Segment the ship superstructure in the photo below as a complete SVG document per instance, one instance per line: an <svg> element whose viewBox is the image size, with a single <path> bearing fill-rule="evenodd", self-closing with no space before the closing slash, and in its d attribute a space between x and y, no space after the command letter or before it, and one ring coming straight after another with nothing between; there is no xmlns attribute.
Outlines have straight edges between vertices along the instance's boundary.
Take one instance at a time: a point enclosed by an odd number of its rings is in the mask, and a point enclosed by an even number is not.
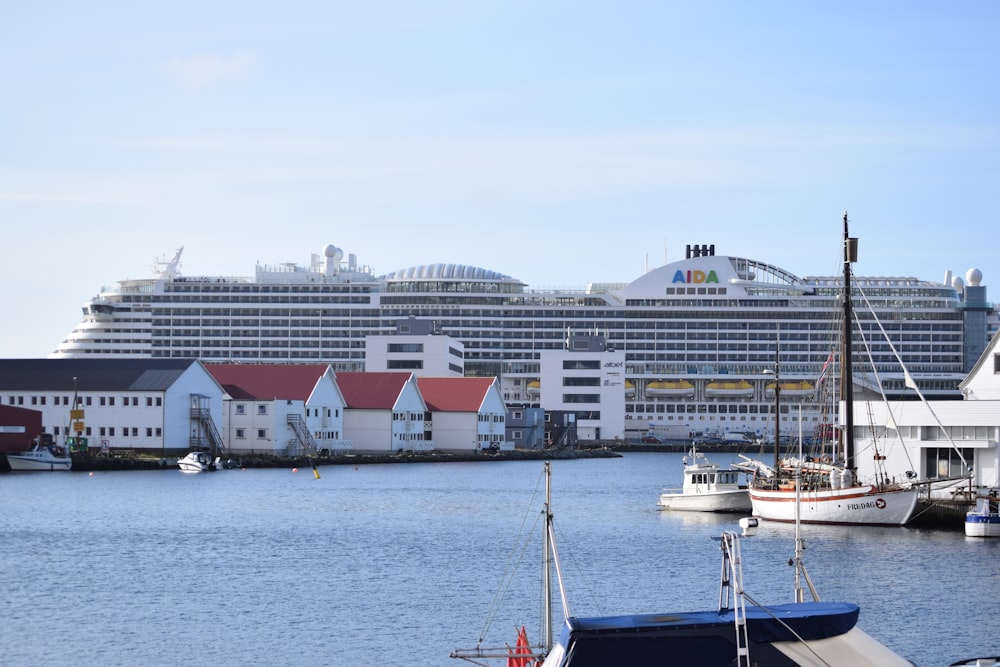
<svg viewBox="0 0 1000 667"><path fill-rule="evenodd" d="M747 432L764 434L773 429L773 369L780 354L783 418L793 419L797 403L808 404L807 430L824 422L814 400L837 342L838 294L843 277L800 277L762 261L715 254L714 246L688 246L685 259L651 270L629 283L594 285L578 290L535 290L516 278L490 270L458 264L419 265L379 276L331 244L304 266L291 263L271 267L258 265L253 277L185 277L179 270L180 253L159 263L153 278L121 281L84 305L84 319L50 357L151 357L198 358L207 362L330 363L336 371L364 370L365 336L394 334L397 322L410 317L434 321L434 329L464 343L466 375L498 377L508 406L538 405L541 352L564 349L570 332L592 331L606 338L609 349L625 352L626 437L655 428L679 426L698 432ZM873 314L858 313L861 344L868 345L880 374L871 380L891 395L904 391L904 378L893 352L877 329L883 327L926 397L957 397L968 352L962 285L930 282L910 277L854 278L854 288L871 306ZM983 332L973 332L972 340L984 340Z"/></svg>

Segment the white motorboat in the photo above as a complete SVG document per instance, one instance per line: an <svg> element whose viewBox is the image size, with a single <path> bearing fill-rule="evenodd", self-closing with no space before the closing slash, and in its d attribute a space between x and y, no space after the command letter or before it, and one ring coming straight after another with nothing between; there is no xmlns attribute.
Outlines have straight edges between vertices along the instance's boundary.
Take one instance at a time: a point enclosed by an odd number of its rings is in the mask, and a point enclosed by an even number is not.
<svg viewBox="0 0 1000 667"><path fill-rule="evenodd" d="M741 471L732 469L722 469L716 464L707 461L703 453L693 447L684 458L684 476L682 488L665 488L659 499L658 505L665 510L719 512L748 512L752 509L748 491L748 486L739 484Z"/></svg>
<svg viewBox="0 0 1000 667"><path fill-rule="evenodd" d="M965 534L970 537L1000 537L1000 490L995 489L989 490L983 489L976 497L976 506L966 514L965 527Z"/></svg>
<svg viewBox="0 0 1000 667"><path fill-rule="evenodd" d="M181 472L188 473L195 473L215 471L220 467L220 459L217 457L213 458L210 452L202 451L192 451L182 458L178 460L178 465Z"/></svg>
<svg viewBox="0 0 1000 667"><path fill-rule="evenodd" d="M69 471L72 467L72 459L66 448L55 444L46 444L36 443L34 447L28 451L6 453L7 459L12 471Z"/></svg>

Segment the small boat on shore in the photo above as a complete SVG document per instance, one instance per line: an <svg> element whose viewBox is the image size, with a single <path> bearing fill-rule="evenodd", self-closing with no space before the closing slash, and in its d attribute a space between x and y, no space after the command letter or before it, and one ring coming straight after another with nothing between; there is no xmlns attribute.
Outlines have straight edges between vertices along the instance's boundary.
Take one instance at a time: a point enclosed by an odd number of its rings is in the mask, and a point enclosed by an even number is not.
<svg viewBox="0 0 1000 667"><path fill-rule="evenodd" d="M1000 489L982 489L976 497L976 506L966 514L965 527L965 534L970 537L1000 537Z"/></svg>
<svg viewBox="0 0 1000 667"><path fill-rule="evenodd" d="M30 451L12 452L5 454L12 471L69 471L72 467L72 458L66 448L56 444L43 444L37 441Z"/></svg>
<svg viewBox="0 0 1000 667"><path fill-rule="evenodd" d="M195 473L215 471L220 467L220 462L219 458L213 458L210 452L204 451L192 451L182 458L178 460L178 466L182 473Z"/></svg>
<svg viewBox="0 0 1000 667"><path fill-rule="evenodd" d="M749 512L752 508L747 486L739 483L741 471L733 469L722 469L717 464L708 462L704 454L693 447L684 458L684 477L682 487L665 488L660 496L658 504L662 509L680 511L725 512Z"/></svg>

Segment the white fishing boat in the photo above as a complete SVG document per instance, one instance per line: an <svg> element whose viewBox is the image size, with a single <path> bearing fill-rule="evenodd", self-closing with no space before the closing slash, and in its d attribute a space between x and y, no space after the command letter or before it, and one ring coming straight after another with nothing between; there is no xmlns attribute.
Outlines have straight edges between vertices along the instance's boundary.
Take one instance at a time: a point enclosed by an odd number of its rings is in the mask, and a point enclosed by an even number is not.
<svg viewBox="0 0 1000 667"><path fill-rule="evenodd" d="M965 528L965 535L972 537L1000 537L1000 489L983 489L977 494L975 508L966 513Z"/></svg>
<svg viewBox="0 0 1000 667"><path fill-rule="evenodd" d="M215 471L220 467L220 458L212 456L211 452L201 451L192 451L182 458L178 460L178 466L182 473L195 473Z"/></svg>
<svg viewBox="0 0 1000 667"><path fill-rule="evenodd" d="M27 451L6 453L6 457L12 471L70 471L72 467L72 457L65 447L54 444L43 444L36 442L33 448Z"/></svg>
<svg viewBox="0 0 1000 667"><path fill-rule="evenodd" d="M678 511L727 512L749 512L751 508L747 484L740 484L740 477L745 473L735 469L723 469L717 464L709 462L703 453L692 447L690 451L684 458L683 482L681 487L665 488L661 494L658 503L662 509Z"/></svg>
<svg viewBox="0 0 1000 667"><path fill-rule="evenodd" d="M847 212L844 216L843 276L840 395L844 408L844 428L837 431L843 438L842 448L838 445L829 456L800 459L780 456L780 438L775 427L774 463L770 464L741 455L745 462L739 468L755 473L748 489L754 514L766 520L791 522L795 520L797 494L801 494L801 521L807 523L886 525L905 525L913 515L918 499L918 487L907 481L897 483L884 471L884 466L876 465L877 474L873 481L860 481L856 474L854 438L852 339L853 308L851 297L851 263L856 260L857 239L849 237ZM779 414L781 387L777 362L775 372L775 386L779 388L774 394L775 414ZM876 450L874 456L878 464L885 459ZM802 470L801 478L794 477L796 470Z"/></svg>
<svg viewBox="0 0 1000 667"><path fill-rule="evenodd" d="M551 639L551 593L546 592L543 609L548 611L548 624L544 630L545 639L532 647L520 632L515 648L457 650L450 655L478 665L489 665L491 660L507 660L507 666L584 667L625 664L638 666L672 664L711 667L779 667L824 665L828 667L901 667L913 664L856 626L861 608L850 602L821 602L801 562L802 545L796 530L795 557L790 561L795 567L795 591L792 603L765 605L755 602L744 586L739 535L725 531L720 538L723 560L718 606L704 611L668 611L660 613L588 617L573 616L570 612L554 540L549 487L550 463L545 464L546 481L545 532L543 551L544 572L556 571L565 624L557 642ZM803 578L814 600L804 601Z"/></svg>

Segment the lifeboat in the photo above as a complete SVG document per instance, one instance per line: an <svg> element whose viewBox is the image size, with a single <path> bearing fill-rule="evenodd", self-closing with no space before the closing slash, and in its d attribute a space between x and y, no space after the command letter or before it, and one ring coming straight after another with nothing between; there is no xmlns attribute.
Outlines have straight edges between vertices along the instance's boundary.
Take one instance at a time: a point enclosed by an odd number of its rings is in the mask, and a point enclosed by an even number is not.
<svg viewBox="0 0 1000 667"><path fill-rule="evenodd" d="M686 380L677 380L675 381L654 381L647 384L646 390L646 394L650 396L661 396L690 397L694 395L695 389L694 385L690 382Z"/></svg>
<svg viewBox="0 0 1000 667"><path fill-rule="evenodd" d="M815 386L809 381L804 380L802 381L784 381L780 383L781 387L781 395L790 397L795 396L807 396L812 394L815 390ZM766 390L768 396L774 396L775 383L772 382L767 385Z"/></svg>
<svg viewBox="0 0 1000 667"><path fill-rule="evenodd" d="M706 397L749 397L753 395L753 386L746 380L738 381L714 381L710 382L706 385L705 392Z"/></svg>
<svg viewBox="0 0 1000 667"><path fill-rule="evenodd" d="M526 389L527 393L529 397L535 397L539 396L540 392L540 381L536 380L528 382Z"/></svg>
<svg viewBox="0 0 1000 667"><path fill-rule="evenodd" d="M624 391L626 396L629 397L634 396L635 392L635 387L634 383L630 381L626 381L624 385Z"/></svg>

